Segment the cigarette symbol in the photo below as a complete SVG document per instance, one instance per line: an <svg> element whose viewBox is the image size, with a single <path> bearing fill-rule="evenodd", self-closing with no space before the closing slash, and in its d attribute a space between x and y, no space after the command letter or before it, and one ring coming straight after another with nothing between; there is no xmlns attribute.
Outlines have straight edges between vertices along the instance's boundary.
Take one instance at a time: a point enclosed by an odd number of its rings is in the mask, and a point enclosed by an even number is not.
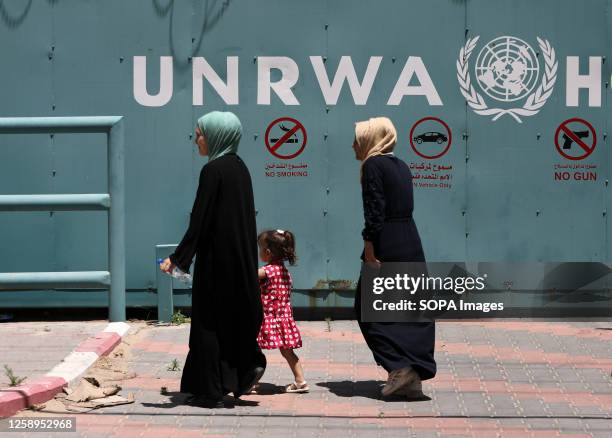
<svg viewBox="0 0 612 438"><path fill-rule="evenodd" d="M298 139L295 133L292 136L286 140L285 143L298 143ZM284 132L288 132L292 129L287 128L281 123L279 126L281 130L286 131ZM279 138L273 138L270 140L274 143L278 142Z"/></svg>

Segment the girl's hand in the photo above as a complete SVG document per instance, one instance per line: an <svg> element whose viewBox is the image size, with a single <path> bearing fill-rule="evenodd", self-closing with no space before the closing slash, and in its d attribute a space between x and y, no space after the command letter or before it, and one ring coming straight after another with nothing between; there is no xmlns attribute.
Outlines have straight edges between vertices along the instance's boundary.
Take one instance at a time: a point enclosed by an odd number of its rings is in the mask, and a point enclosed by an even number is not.
<svg viewBox="0 0 612 438"><path fill-rule="evenodd" d="M366 263L375 264L376 266L380 266L381 262L377 259L374 253L374 250L373 245L371 241L364 241L364 260Z"/></svg>
<svg viewBox="0 0 612 438"><path fill-rule="evenodd" d="M166 258L160 265L160 269L165 272L170 272L174 269L174 265L173 264L169 258Z"/></svg>
<svg viewBox="0 0 612 438"><path fill-rule="evenodd" d="M258 271L258 277L260 280L266 278L267 275L265 270L263 268L259 268Z"/></svg>

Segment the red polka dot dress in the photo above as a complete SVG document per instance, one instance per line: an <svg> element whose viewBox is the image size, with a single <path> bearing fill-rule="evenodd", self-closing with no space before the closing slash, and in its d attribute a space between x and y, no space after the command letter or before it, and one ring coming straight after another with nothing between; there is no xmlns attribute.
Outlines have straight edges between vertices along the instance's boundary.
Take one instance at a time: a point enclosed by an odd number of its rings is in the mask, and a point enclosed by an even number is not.
<svg viewBox="0 0 612 438"><path fill-rule="evenodd" d="M302 347L301 335L293 318L290 300L292 285L292 280L290 274L284 265L273 263L263 267L266 273L266 277L260 281L260 287L264 318L257 340L259 345L263 349L293 349Z"/></svg>

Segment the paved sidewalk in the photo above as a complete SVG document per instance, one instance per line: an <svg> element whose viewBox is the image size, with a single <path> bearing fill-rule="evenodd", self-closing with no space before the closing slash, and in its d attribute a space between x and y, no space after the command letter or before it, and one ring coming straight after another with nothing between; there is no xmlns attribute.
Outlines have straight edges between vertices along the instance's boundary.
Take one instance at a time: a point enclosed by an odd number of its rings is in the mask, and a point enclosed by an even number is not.
<svg viewBox="0 0 612 438"><path fill-rule="evenodd" d="M349 437L459 436L542 437L612 437L612 325L608 323L485 322L438 323L436 357L439 367L437 378L424 383L424 390L432 399L424 401L382 401L377 394L386 374L375 366L355 321L298 322L305 345L299 351L312 392L301 395L280 393L281 387L292 380L291 373L278 352L268 352L269 367L262 380L265 394L243 397L247 404L220 410L210 410L181 405L184 396L178 393L181 372L166 369L175 357L181 366L187 352L188 325L173 327L147 327L124 339L131 349L129 368L137 376L122 382L123 393L135 392L136 404L107 408L77 416L77 434L57 433L50 436L135 437L175 437L225 436L229 437L332 436L339 434ZM159 394L162 386L167 387L168 395ZM26 411L19 416L41 415Z"/></svg>
<svg viewBox="0 0 612 438"><path fill-rule="evenodd" d="M87 321L67 322L63 321L31 322L8 322L0 323L0 388L8 387L9 379L5 374L4 365L8 365L16 376L28 378L23 383L45 374L58 364L81 342L101 331L108 325L108 321L103 320L97 321Z"/></svg>

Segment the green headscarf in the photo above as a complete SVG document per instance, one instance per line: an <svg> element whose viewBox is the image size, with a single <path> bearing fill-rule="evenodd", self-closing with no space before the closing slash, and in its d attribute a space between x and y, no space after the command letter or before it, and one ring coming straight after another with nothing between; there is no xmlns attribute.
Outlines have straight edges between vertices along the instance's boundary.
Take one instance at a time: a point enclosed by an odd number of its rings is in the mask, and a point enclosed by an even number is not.
<svg viewBox="0 0 612 438"><path fill-rule="evenodd" d="M204 115L197 120L197 125L206 138L208 146L208 152L209 162L213 160L229 153L236 153L242 134L242 126L240 121L234 113L228 112L213 111Z"/></svg>

